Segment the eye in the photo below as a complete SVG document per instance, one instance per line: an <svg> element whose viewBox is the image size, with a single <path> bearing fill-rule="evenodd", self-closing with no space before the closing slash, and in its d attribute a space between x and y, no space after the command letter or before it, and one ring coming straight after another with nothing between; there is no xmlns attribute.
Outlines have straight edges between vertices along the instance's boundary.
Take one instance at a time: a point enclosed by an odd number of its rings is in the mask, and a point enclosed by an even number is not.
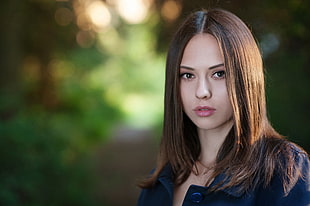
<svg viewBox="0 0 310 206"><path fill-rule="evenodd" d="M218 72L214 72L212 75L212 78L217 79L221 79L225 78L225 71L216 71Z"/></svg>
<svg viewBox="0 0 310 206"><path fill-rule="evenodd" d="M180 76L182 79L189 80L194 78L194 75L190 73L181 73Z"/></svg>

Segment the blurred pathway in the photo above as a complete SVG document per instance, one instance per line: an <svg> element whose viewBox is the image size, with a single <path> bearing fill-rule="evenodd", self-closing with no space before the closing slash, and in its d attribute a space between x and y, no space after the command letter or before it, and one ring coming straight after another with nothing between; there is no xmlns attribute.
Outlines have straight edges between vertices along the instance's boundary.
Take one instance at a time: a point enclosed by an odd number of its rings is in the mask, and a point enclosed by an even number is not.
<svg viewBox="0 0 310 206"><path fill-rule="evenodd" d="M114 134L110 141L105 143L98 151L95 158L96 172L99 177L98 181L99 188L97 189L98 193L98 200L103 203L103 206L135 206L140 190L140 189L136 187L137 180L148 174L155 165L158 145L159 143L152 132L147 130L136 130L128 128L119 128Z"/></svg>

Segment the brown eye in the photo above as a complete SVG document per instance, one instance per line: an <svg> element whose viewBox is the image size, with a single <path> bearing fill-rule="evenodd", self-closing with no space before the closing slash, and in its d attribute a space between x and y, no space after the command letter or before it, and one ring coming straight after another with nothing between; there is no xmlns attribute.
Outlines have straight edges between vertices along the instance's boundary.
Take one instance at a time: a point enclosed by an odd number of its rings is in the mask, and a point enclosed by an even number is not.
<svg viewBox="0 0 310 206"><path fill-rule="evenodd" d="M194 75L189 73L183 73L179 76L184 79L189 79L187 80L194 78Z"/></svg>
<svg viewBox="0 0 310 206"><path fill-rule="evenodd" d="M225 77L225 71L218 71L214 73L213 73L212 77L215 79L221 79Z"/></svg>

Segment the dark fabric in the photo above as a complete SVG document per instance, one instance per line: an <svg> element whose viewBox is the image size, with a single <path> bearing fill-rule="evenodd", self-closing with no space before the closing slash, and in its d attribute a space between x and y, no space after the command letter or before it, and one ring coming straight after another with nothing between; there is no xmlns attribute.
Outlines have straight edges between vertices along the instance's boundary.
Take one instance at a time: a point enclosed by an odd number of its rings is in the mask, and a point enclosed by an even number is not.
<svg viewBox="0 0 310 206"><path fill-rule="evenodd" d="M255 206L253 205L262 206L310 206L310 181L309 158L306 154L301 152L297 148L293 148L294 152L297 155L295 159L300 166L301 164L303 178L300 178L286 197L284 193L281 179L278 174L274 176L269 186L265 188L262 185L250 192L245 194L239 194L236 192L236 188L230 188L218 192L208 193L208 187L204 187L195 185L190 186L186 194L183 202L183 206L207 205L210 206ZM172 206L173 198L173 186L171 168L166 166L159 177L155 186L150 189L142 189L137 206ZM213 182L211 186L224 179L224 176L220 174Z"/></svg>

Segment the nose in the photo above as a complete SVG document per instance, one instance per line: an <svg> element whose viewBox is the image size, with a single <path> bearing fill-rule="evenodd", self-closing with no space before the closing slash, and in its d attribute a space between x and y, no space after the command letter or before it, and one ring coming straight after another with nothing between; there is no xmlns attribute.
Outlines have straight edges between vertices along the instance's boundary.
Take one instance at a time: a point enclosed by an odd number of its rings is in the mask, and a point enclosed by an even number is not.
<svg viewBox="0 0 310 206"><path fill-rule="evenodd" d="M197 85L196 92L196 98L201 99L209 99L212 95L211 89L209 83L208 84L207 80L203 79L201 80L199 80Z"/></svg>

